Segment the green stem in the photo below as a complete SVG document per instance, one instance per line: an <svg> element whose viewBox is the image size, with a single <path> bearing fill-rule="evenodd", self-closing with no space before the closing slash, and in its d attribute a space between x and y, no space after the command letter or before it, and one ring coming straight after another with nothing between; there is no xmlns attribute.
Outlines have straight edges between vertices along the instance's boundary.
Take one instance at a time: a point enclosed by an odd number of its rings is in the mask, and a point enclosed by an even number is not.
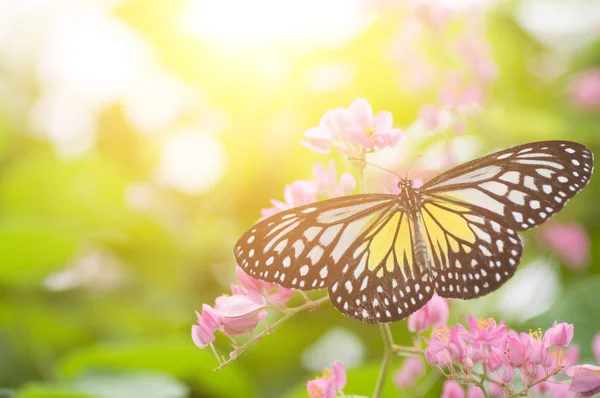
<svg viewBox="0 0 600 398"><path fill-rule="evenodd" d="M373 398L381 398L386 379L389 372L389 368L394 354L394 343L389 324L384 323L378 325L380 329L384 343L384 354L378 378L373 395Z"/></svg>
<svg viewBox="0 0 600 398"><path fill-rule="evenodd" d="M266 335L271 333L283 323L298 313L305 310L313 310L317 307L326 302L329 301L329 296L325 296L316 300L308 302L300 306L286 309L286 314L264 330L254 336L248 341L242 345L234 349L230 354L230 358L224 361L217 367L212 370L220 370L222 369L234 360L251 345Z"/></svg>

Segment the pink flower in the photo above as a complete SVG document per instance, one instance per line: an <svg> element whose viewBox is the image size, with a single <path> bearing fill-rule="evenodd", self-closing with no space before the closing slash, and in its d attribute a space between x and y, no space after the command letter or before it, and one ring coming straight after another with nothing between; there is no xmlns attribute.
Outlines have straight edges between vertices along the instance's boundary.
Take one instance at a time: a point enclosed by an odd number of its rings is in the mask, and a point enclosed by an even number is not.
<svg viewBox="0 0 600 398"><path fill-rule="evenodd" d="M596 362L600 364L600 332L595 335L595 336L593 340L592 347L592 351L596 360Z"/></svg>
<svg viewBox="0 0 600 398"><path fill-rule="evenodd" d="M348 127L346 133L346 138L351 142L367 150L374 151L380 150L387 146L393 147L399 142L403 135L401 130L393 128L393 120L390 112L383 111L374 116L371 106L366 100L359 98L352 103L348 109L348 115L351 122Z"/></svg>
<svg viewBox="0 0 600 398"><path fill-rule="evenodd" d="M576 108L592 110L596 109L600 109L600 68L595 68L584 71L578 75L569 87L569 95L571 102Z"/></svg>
<svg viewBox="0 0 600 398"><path fill-rule="evenodd" d="M419 110L419 119L427 128L432 130L438 128L440 121L440 110L433 105L423 105Z"/></svg>
<svg viewBox="0 0 600 398"><path fill-rule="evenodd" d="M559 324L555 321L553 326L549 329L548 329L544 335L544 342L548 347L552 345L565 346L569 345L573 337L574 333L574 327L572 324L562 323Z"/></svg>
<svg viewBox="0 0 600 398"><path fill-rule="evenodd" d="M588 235L584 228L580 225L576 223L568 223L550 222L540 232L540 238L542 243L554 250L564 263L568 266L574 269L579 269L583 268L588 264L590 253L590 244Z"/></svg>
<svg viewBox="0 0 600 398"><path fill-rule="evenodd" d="M444 382L443 389L441 397L444 398L465 398L465 393L461 385L454 381L448 380Z"/></svg>
<svg viewBox="0 0 600 398"><path fill-rule="evenodd" d="M265 296L271 302L275 304L284 304L290 299L293 294L293 290L279 286L275 284L262 281L253 278L249 276L238 266L236 269L236 278L241 286L232 285L232 292L234 295L239 294L246 295L255 302L261 305L265 305ZM271 292L276 289L275 293L267 294Z"/></svg>
<svg viewBox="0 0 600 398"><path fill-rule="evenodd" d="M573 366L566 371L568 375L572 376L571 384L569 390L578 393L577 397L590 397L600 392L600 367L589 365L581 365L579 366Z"/></svg>
<svg viewBox="0 0 600 398"><path fill-rule="evenodd" d="M316 189L314 184L308 181L302 180L298 180L288 185L284 188L284 195L285 203L277 200L272 199L271 202L274 207L261 210L262 218L266 218L282 211L295 207L316 202Z"/></svg>
<svg viewBox="0 0 600 398"><path fill-rule="evenodd" d="M332 366L331 370L325 369L323 376L308 381L307 386L308 396L311 398L335 398L340 391L346 386L346 372L343 365L340 361L336 361Z"/></svg>
<svg viewBox="0 0 600 398"><path fill-rule="evenodd" d="M522 343L519 339L512 336L508 336L506 340L505 345L505 357L507 362L511 367L515 368L524 366L527 363L529 355L528 350L526 345Z"/></svg>
<svg viewBox="0 0 600 398"><path fill-rule="evenodd" d="M403 136L402 131L392 127L392 115L388 112L380 112L374 116L371 106L366 100L359 98L352 103L348 109L340 108L333 110L327 111L321 120L319 126L308 129L304 134L307 141L302 141L303 145L317 152L324 153L329 153L333 147L338 148L342 153L352 157L362 158L365 152L372 152L380 150L387 146L395 146Z"/></svg>
<svg viewBox="0 0 600 398"><path fill-rule="evenodd" d="M421 332L426 330L432 326L438 328L446 324L448 317L448 305L447 300L435 294L434 294L432 298L420 309L409 316L408 321L408 329L412 332Z"/></svg>
<svg viewBox="0 0 600 398"><path fill-rule="evenodd" d="M257 303L245 295L233 295L231 296L221 296L217 298L215 308L221 316L221 322L220 329L226 334L230 336L237 336L246 334L254 330L260 321L264 320L268 312L264 310L264 306Z"/></svg>
<svg viewBox="0 0 600 398"><path fill-rule="evenodd" d="M223 319L219 313L207 304L203 304L203 309L202 314L196 312L198 323L197 325L193 325L191 331L192 338L195 344L200 348L204 348L215 340L215 331L219 329Z"/></svg>
<svg viewBox="0 0 600 398"><path fill-rule="evenodd" d="M483 94L480 86L474 83L467 84L459 75L454 73L450 75L440 92L440 102L446 107L452 109L465 105L478 104L482 102L482 96Z"/></svg>
<svg viewBox="0 0 600 398"><path fill-rule="evenodd" d="M482 391L478 386L470 385L467 389L467 398L484 398L484 395Z"/></svg>
<svg viewBox="0 0 600 398"><path fill-rule="evenodd" d="M397 387L401 388L405 388L410 387L415 384L415 381L423 375L425 371L425 367L421 358L416 356L412 356L405 359L400 370L394 375L394 382Z"/></svg>
<svg viewBox="0 0 600 398"><path fill-rule="evenodd" d="M316 190L317 194L326 194L331 198L343 196L353 191L356 187L356 180L350 173L341 173L340 178L339 185L336 180L337 178L335 164L334 160L330 160L328 171L321 163L316 163L313 167L313 171L316 178Z"/></svg>
<svg viewBox="0 0 600 398"><path fill-rule="evenodd" d="M459 324L452 327L450 330L446 329L438 329L433 331L429 344L425 351L425 356L428 362L432 365L445 367L450 365L453 361L457 363L465 361L466 359L467 348L464 342L459 336L464 330L463 326Z"/></svg>
<svg viewBox="0 0 600 398"><path fill-rule="evenodd" d="M340 145L339 141L343 136L347 123L347 119L346 112L348 111L343 108L337 108L337 109L327 111L320 120L319 126L311 128L304 132L304 135L307 141L301 141L301 144L316 152L326 154L331 152L331 150L334 146L339 147Z"/></svg>
<svg viewBox="0 0 600 398"><path fill-rule="evenodd" d="M202 325L192 325L191 334L194 344L200 348L204 348L210 344L215 340L214 332Z"/></svg>
<svg viewBox="0 0 600 398"><path fill-rule="evenodd" d="M552 365L552 357L547 350L548 347L545 343L542 338L542 332L539 328L538 331L528 333L530 334L522 333L520 335L520 340L528 347L528 351L530 354L530 358L532 362L538 365L541 365L546 368Z"/></svg>
<svg viewBox="0 0 600 398"><path fill-rule="evenodd" d="M480 80L487 83L495 80L498 74L498 69L490 55L489 49L486 42L481 39L479 35L474 35L472 34L457 41L457 49L464 61Z"/></svg>
<svg viewBox="0 0 600 398"><path fill-rule="evenodd" d="M497 325L494 319L490 318L485 319L481 318L477 320L471 315L468 318L468 325L471 332L462 332L461 337L472 344L477 344L477 343L485 345L486 347L490 347L501 340L506 335L506 326L504 325L497 326Z"/></svg>

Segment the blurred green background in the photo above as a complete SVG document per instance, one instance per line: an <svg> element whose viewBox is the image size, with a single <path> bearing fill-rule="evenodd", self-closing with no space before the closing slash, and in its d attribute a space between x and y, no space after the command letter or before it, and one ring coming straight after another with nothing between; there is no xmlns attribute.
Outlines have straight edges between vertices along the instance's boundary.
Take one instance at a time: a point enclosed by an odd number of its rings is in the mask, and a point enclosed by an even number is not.
<svg viewBox="0 0 600 398"><path fill-rule="evenodd" d="M595 1L449 1L422 8L413 1L241 1L161 0L9 1L0 2L0 397L252 397L305 396L304 383L339 358L350 368L348 394L371 394L382 350L378 328L346 318L327 305L314 312L297 315L221 372L211 371L218 364L210 351L196 348L189 337L195 311L227 291L234 278L233 244L273 198L282 199L284 186L296 179L312 179L312 164L330 160L299 145L303 131L317 124L325 110L348 105L358 97L366 98L376 111L392 111L395 126L406 130L407 137L397 148L369 160L403 173L411 162L425 175L449 164L429 164L441 151L457 162L497 149L535 140L566 139L582 142L595 152L600 148L598 108L574 100L573 84L583 72L600 65L600 11ZM595 242L600 240L600 184L596 178L556 219L577 223L589 233L590 257L582 266L569 268L536 231L523 233L526 249L520 270L507 286L483 299L452 304L451 322L465 322L468 313L505 319L513 329L546 328L555 320L573 322L583 362L593 361L589 343L600 327L596 295L600 288L600 264ZM416 85L424 66L410 55L418 49L440 76L454 67L455 38L474 26L476 37L488 44L498 75L482 86L484 99L478 108L458 114L465 125L429 130L418 128L419 109L425 104L438 104L443 78ZM404 321L392 326L397 341L411 343ZM439 396L439 384L402 394ZM372 191L382 191L386 177L373 174ZM437 10L442 4L451 22L436 23ZM219 352L228 353L228 340L220 335L215 343ZM393 397L401 394L389 380L385 393ZM337 154L338 171L352 168ZM405 32L418 19L419 34Z"/></svg>

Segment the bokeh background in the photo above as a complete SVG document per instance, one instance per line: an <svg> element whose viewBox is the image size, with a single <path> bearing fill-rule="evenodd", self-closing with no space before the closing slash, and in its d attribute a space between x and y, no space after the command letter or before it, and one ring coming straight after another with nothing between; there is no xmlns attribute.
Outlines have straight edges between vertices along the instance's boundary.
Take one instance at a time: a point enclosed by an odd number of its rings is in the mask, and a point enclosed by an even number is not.
<svg viewBox="0 0 600 398"><path fill-rule="evenodd" d="M405 129L405 139L395 148L370 157L369 161L404 174L411 164L411 178L427 178L445 168L493 150L535 140L568 139L584 143L597 153L600 146L600 25L600 3L591 0L457 1L363 0L244 1L224 0L0 0L0 397L255 397L304 396L304 382L340 358L350 371L347 393L371 394L382 350L378 328L347 319L327 304L315 312L299 314L222 371L212 372L217 363L210 350L198 350L190 339L190 325L195 322L194 311L227 291L236 271L231 249L240 235L256 220L271 198L282 200L284 186L298 179L312 179L312 164L335 159L339 171L353 169L340 155L318 155L299 144L305 130L318 124L325 110L348 105L357 98L366 98L376 111L392 111L395 127ZM549 226L523 234L526 252L517 275L497 292L476 301L452 303L451 322L465 322L467 314L494 316L518 330L550 326L555 319L575 323L575 340L580 347L582 362L593 363L590 344L600 325L598 313L600 216L600 183L595 179ZM394 176L370 169L370 191L382 192ZM439 395L441 383L431 380L404 395ZM404 321L392 326L397 342L411 343ZM220 335L215 347L226 354L229 341ZM392 397L401 394L389 380L385 393Z"/></svg>

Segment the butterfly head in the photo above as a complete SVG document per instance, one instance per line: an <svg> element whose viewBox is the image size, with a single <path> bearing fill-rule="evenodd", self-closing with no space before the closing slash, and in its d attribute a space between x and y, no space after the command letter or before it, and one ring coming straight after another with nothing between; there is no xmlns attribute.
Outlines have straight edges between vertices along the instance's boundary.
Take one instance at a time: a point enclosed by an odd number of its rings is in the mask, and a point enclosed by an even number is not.
<svg viewBox="0 0 600 398"><path fill-rule="evenodd" d="M398 186L399 192L398 196L405 206L413 206L417 204L419 196L419 189L413 186L413 181L409 179L399 179Z"/></svg>

